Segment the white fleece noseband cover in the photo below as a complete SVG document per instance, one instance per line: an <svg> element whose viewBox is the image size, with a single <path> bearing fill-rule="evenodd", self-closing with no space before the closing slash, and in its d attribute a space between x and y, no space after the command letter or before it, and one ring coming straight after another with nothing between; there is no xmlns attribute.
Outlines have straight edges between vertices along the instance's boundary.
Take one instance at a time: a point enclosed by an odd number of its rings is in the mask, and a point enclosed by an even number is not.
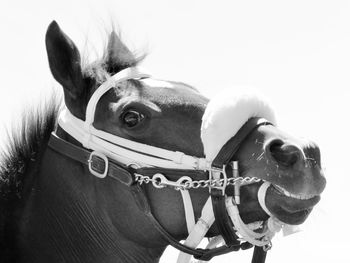
<svg viewBox="0 0 350 263"><path fill-rule="evenodd" d="M202 119L201 136L207 161L213 161L221 149L228 140L233 137L249 118L256 117L260 117L266 119L275 125L276 121L275 115L273 110L266 98L257 92L247 88L243 88L239 89L235 89L225 90L216 95L208 104Z"/></svg>

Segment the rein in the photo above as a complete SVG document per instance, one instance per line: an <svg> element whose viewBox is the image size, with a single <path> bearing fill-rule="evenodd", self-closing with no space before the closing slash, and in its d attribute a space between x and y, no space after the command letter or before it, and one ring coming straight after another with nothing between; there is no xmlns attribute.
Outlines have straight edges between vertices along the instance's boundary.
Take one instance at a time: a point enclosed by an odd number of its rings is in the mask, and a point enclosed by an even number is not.
<svg viewBox="0 0 350 263"><path fill-rule="evenodd" d="M204 159L135 142L98 130L93 127L96 106L101 96L118 83L127 80L149 78L150 75L142 73L136 68L128 68L116 74L100 86L92 96L88 104L86 114L86 120L82 121L71 114L68 109L64 109L60 115L58 123L61 128L80 143L83 147L72 144L60 138L56 134L52 133L48 146L55 151L87 166L91 174L100 178L110 177L129 187L139 208L163 237L174 247L181 251L177 263L189 262L191 255L197 259L206 261L215 256L242 249L247 249L255 245L252 263L264 263L266 252L271 246L271 239L278 230L278 222L272 217L266 222L246 226L240 217L237 205L240 203L239 186L259 182L258 178L243 178L239 176L238 162L230 162L242 143L253 130L262 125L272 125L263 118L251 118L222 148L212 163ZM189 235L184 244L180 243L165 230L153 215L147 198L141 184L152 183L155 188L171 187L181 192L184 204L187 227ZM196 222L189 193L191 188L209 188L209 197L202 211L202 216ZM206 249L196 248L214 222L217 226L225 244L216 248L217 243L223 243L221 238L212 239ZM234 197L227 197L224 192L229 184L234 186ZM259 200L264 200L266 191L259 191L260 195ZM253 230L262 228L263 232L259 233Z"/></svg>

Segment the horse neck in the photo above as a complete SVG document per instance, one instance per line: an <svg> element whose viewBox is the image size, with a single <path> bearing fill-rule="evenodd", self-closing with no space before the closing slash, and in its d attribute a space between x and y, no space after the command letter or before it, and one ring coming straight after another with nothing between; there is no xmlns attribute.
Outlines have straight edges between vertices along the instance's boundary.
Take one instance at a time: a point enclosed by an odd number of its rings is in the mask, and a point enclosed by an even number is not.
<svg viewBox="0 0 350 263"><path fill-rule="evenodd" d="M24 219L21 227L20 238L20 244L26 263L29 257L34 262L136 262L158 262L166 246L147 248L126 237L120 226L113 221L106 210L106 200L112 192L106 192L101 195L102 189L95 185L93 180L100 180L88 174L86 167L62 156L48 148L43 158L39 173L23 214ZM124 215L120 212L121 220L125 220ZM113 206L118 207L118 202L114 202Z"/></svg>

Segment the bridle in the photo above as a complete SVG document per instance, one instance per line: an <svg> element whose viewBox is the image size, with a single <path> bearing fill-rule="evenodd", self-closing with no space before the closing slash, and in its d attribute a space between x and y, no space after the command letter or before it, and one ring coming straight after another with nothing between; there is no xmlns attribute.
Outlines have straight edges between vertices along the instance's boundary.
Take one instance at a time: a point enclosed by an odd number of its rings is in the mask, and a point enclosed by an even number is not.
<svg viewBox="0 0 350 263"><path fill-rule="evenodd" d="M48 146L55 151L87 166L91 174L100 178L110 177L129 187L139 208L146 216L163 237L174 247L181 251L177 263L189 262L192 254L196 259L206 261L215 256L255 246L252 262L256 263L265 261L266 251L271 248L271 240L274 234L281 229L282 224L268 212L264 202L266 190L270 183L264 182L259 190L259 201L261 206L271 217L265 222L258 222L248 225L244 224L240 216L237 206L240 202L239 186L259 182L258 178L240 177L238 163L231 160L241 144L253 130L262 125L272 125L268 121L262 118L251 118L240 129L222 148L214 160L210 162L204 158L200 158L139 143L119 137L97 129L93 125L96 106L102 95L119 83L128 80L150 78L149 74L142 73L137 67L125 69L114 75L100 86L91 97L87 106L85 121L80 120L71 114L67 108L63 109L58 120L59 128L62 129L80 143L82 147L66 141L52 133ZM142 185L148 183L157 188L170 187L181 192L183 200L188 232L188 236L183 245L168 233L153 215ZM194 188L208 188L210 195L202 210L202 216L197 220L195 219L189 190ZM221 237L212 238L206 249L196 248L204 237L215 220ZM224 192L229 185L234 185L234 197L227 197ZM224 245L217 247L217 245L224 242Z"/></svg>

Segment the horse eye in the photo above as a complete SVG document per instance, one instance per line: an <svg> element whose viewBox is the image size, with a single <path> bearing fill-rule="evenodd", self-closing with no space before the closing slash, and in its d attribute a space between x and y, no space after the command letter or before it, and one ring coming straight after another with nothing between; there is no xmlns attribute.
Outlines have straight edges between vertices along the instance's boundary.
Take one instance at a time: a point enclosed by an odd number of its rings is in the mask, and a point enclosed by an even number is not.
<svg viewBox="0 0 350 263"><path fill-rule="evenodd" d="M135 127L137 125L143 121L144 117L144 115L136 111L130 110L128 111L126 111L122 116L122 120L125 125L129 128Z"/></svg>

